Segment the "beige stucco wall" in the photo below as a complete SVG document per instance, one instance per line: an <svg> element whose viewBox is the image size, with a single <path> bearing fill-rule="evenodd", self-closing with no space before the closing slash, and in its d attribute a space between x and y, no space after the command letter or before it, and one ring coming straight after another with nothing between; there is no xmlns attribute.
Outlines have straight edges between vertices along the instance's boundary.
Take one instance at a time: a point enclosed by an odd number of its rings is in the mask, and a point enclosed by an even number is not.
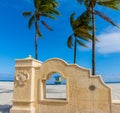
<svg viewBox="0 0 120 113"><path fill-rule="evenodd" d="M100 113L110 113L111 111L111 91L109 87L104 84L100 77L96 76L95 77L91 76L90 75L90 71L91 70L82 68L76 65L70 65L59 59L53 59L47 61L41 66L40 71L38 76L41 77L38 79L42 80L46 80L49 77L51 73L56 72L60 73L65 79L66 77L67 87L67 100L61 100L60 103L58 99L56 103L56 101L48 99L45 99L41 97L39 97L39 108L40 113L47 113L48 111L54 113L62 113L60 112L69 113L83 113L81 112L88 113L95 113L93 112ZM88 88L92 85L95 86L95 90L90 90L90 88ZM39 94L43 93L43 88L41 87ZM42 86L42 83L41 84Z"/></svg>
<svg viewBox="0 0 120 113"><path fill-rule="evenodd" d="M30 56L28 58L22 59L19 60L19 59L16 60L15 71L14 85L13 102L13 106L11 110L10 109L10 113L36 113L36 100L37 102L36 97L37 97L36 92L37 92L35 87L37 86L36 83L36 72L40 67L42 63L34 59Z"/></svg>
<svg viewBox="0 0 120 113"><path fill-rule="evenodd" d="M102 80L100 76L91 76L90 71L89 69L82 68L75 64L76 65L71 65L60 59L52 59L45 61L47 62L42 63L30 57L28 57L28 58L20 60L16 60L15 73L14 89L13 102L13 106L10 112L11 113L119 113L118 111L120 108L120 104L116 102L112 102L111 97L111 90ZM56 72L61 74L62 77L66 79L66 99L51 99L45 98L46 90L46 85L45 83L52 73L56 73Z"/></svg>

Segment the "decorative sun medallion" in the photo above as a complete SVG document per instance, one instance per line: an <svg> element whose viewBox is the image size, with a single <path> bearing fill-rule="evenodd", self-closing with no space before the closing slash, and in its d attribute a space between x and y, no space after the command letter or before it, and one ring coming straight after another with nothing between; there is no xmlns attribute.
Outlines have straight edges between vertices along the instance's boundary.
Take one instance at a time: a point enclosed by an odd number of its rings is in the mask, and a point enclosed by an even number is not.
<svg viewBox="0 0 120 113"><path fill-rule="evenodd" d="M17 71L16 75L15 79L16 77L16 81L19 86L24 86L27 82L29 78L29 75L27 71L25 70L19 70L21 71Z"/></svg>
<svg viewBox="0 0 120 113"><path fill-rule="evenodd" d="M89 88L92 92L93 91L97 88L93 85L90 85Z"/></svg>

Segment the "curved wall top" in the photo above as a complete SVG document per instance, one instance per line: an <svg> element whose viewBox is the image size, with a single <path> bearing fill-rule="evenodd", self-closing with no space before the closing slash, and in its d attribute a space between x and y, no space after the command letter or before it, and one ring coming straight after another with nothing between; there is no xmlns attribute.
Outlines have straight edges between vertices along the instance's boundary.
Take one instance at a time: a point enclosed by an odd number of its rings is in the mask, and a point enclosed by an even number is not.
<svg viewBox="0 0 120 113"><path fill-rule="evenodd" d="M65 78L69 76L67 73L69 72L67 71L72 72L70 71L77 72L75 71L79 72L78 71L80 72L79 75L81 75L81 72L82 70L82 73L85 73L83 74L87 76L90 75L90 70L85 68L79 67L78 65L74 64L69 64L67 63L63 60L56 58L52 59L50 59L44 62L41 67L40 70L39 74L40 72L40 78L45 80L49 78L51 74L56 73L56 72L61 74L63 78Z"/></svg>

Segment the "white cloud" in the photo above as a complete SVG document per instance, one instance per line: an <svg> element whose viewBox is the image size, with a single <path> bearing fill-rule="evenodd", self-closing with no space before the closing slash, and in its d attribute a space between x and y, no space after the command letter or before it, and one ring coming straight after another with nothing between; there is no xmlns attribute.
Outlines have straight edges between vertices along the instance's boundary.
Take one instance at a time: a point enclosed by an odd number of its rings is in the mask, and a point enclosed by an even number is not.
<svg viewBox="0 0 120 113"><path fill-rule="evenodd" d="M106 31L97 36L99 38L99 42L97 44L97 51L102 54L105 54L116 53L120 52L120 30L110 29L109 28L109 32Z"/></svg>

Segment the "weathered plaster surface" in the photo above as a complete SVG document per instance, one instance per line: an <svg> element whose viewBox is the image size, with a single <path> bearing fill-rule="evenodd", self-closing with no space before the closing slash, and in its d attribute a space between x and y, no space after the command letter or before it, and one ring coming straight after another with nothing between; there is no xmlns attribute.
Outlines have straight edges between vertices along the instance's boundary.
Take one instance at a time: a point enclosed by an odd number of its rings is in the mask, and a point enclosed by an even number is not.
<svg viewBox="0 0 120 113"><path fill-rule="evenodd" d="M16 65L15 69L16 73L15 74L14 89L13 102L13 106L10 113L119 113L120 109L120 103L118 102L112 102L111 97L111 90L102 80L100 76L91 76L90 74L90 70L88 69L82 68L77 65L70 65L68 64L64 61L60 59L52 59L45 61L47 62L42 63L30 57L25 59L20 60L16 60ZM66 99L50 99L46 98L46 80L49 79L50 75L57 72L61 74L62 77L66 79Z"/></svg>

